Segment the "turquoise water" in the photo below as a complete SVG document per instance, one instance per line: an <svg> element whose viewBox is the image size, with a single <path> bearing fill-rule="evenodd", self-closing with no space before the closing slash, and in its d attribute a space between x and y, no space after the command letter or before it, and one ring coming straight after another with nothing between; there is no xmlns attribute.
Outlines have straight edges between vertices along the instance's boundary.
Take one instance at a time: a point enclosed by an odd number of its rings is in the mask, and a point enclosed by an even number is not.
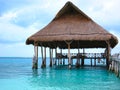
<svg viewBox="0 0 120 90"><path fill-rule="evenodd" d="M86 67L77 69L73 67L70 71L67 67L68 66L60 66L51 68L47 67L46 69L42 69L40 68L37 70L33 70L31 69L32 63L32 59L30 58L0 58L0 90L120 90L120 79L116 77L113 73L109 72L103 67ZM40 62L39 63L40 65Z"/></svg>

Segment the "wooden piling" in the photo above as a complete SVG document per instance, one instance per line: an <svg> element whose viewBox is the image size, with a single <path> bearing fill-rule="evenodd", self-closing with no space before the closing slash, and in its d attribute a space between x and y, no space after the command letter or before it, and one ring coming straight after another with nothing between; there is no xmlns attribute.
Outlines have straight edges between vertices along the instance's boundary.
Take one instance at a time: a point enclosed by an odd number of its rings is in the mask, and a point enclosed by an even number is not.
<svg viewBox="0 0 120 90"><path fill-rule="evenodd" d="M68 43L68 58L69 58L68 62L69 66L68 66L70 70L71 68L71 60L70 49L70 43Z"/></svg>
<svg viewBox="0 0 120 90"><path fill-rule="evenodd" d="M72 41L66 41L66 43L68 46L68 68L71 69L71 59L70 48L70 43L71 45Z"/></svg>
<svg viewBox="0 0 120 90"><path fill-rule="evenodd" d="M120 60L118 63L118 77L120 77Z"/></svg>
<svg viewBox="0 0 120 90"><path fill-rule="evenodd" d="M84 66L84 56L82 56L81 61L81 66Z"/></svg>
<svg viewBox="0 0 120 90"><path fill-rule="evenodd" d="M41 52L42 64L43 62L43 47L41 45Z"/></svg>
<svg viewBox="0 0 120 90"><path fill-rule="evenodd" d="M51 48L49 48L50 60L50 65L48 66L52 67L52 55Z"/></svg>
<svg viewBox="0 0 120 90"><path fill-rule="evenodd" d="M112 63L110 64L112 64L111 71L114 71L114 61L112 59Z"/></svg>
<svg viewBox="0 0 120 90"><path fill-rule="evenodd" d="M41 53L42 61L41 68L45 67L44 66L44 62L43 53L43 47L41 45Z"/></svg>
<svg viewBox="0 0 120 90"><path fill-rule="evenodd" d="M91 67L92 65L92 57L90 61L91 63Z"/></svg>
<svg viewBox="0 0 120 90"><path fill-rule="evenodd" d="M76 67L79 68L80 66L80 60L79 55L77 58Z"/></svg>
<svg viewBox="0 0 120 90"><path fill-rule="evenodd" d="M38 69L38 46L34 46L34 54L35 54L33 58L33 64L32 69Z"/></svg>
<svg viewBox="0 0 120 90"><path fill-rule="evenodd" d="M55 61L54 65L58 64L57 63L57 47L55 50Z"/></svg>
<svg viewBox="0 0 120 90"><path fill-rule="evenodd" d="M83 53L81 59L81 66L84 66L84 62L85 54L85 49L83 47Z"/></svg>
<svg viewBox="0 0 120 90"><path fill-rule="evenodd" d="M96 66L96 58L94 58L94 66Z"/></svg>
<svg viewBox="0 0 120 90"><path fill-rule="evenodd" d="M76 63L76 67L79 68L80 66L80 54L79 56L80 52L80 48L79 50L80 47L79 42L78 40L78 51Z"/></svg>
<svg viewBox="0 0 120 90"><path fill-rule="evenodd" d="M60 65L62 65L62 49L60 50L61 56L60 61Z"/></svg>
<svg viewBox="0 0 120 90"><path fill-rule="evenodd" d="M63 65L65 65L65 59L63 59Z"/></svg>
<svg viewBox="0 0 120 90"><path fill-rule="evenodd" d="M42 54L43 53L45 53L43 55L43 59L42 63L41 68L45 68L46 66L46 47L44 47L44 52L43 52L43 48L42 50Z"/></svg>
<svg viewBox="0 0 120 90"><path fill-rule="evenodd" d="M108 70L109 68L110 56L110 46L109 41L106 41L107 46L106 49L107 53L106 51L107 56L106 59L106 65Z"/></svg>

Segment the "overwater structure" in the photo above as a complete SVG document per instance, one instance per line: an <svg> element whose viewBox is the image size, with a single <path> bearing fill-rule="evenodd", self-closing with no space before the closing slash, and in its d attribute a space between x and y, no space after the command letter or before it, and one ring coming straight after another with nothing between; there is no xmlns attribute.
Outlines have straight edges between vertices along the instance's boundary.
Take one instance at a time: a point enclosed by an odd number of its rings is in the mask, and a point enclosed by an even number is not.
<svg viewBox="0 0 120 90"><path fill-rule="evenodd" d="M106 66L109 67L110 53L110 48L114 48L117 44L118 42L117 37L113 35L96 23L89 17L72 3L73 2L67 2L63 8L59 11L55 17L49 24L39 31L31 36L26 40L26 43L27 45L32 44L34 45L35 55L33 61L33 68L38 68L38 46L41 47L42 64L41 67L46 67L46 49L47 47L50 48L50 66L52 66L52 63L53 49L55 49L56 57L56 59L63 58L68 58L68 67L71 68L72 60L70 49L78 49L77 55L76 53L74 56L75 59L76 57L76 66L84 65L84 59L89 57L84 53L85 52L81 53L80 54L79 49L94 48L104 48L106 49L104 54L100 54L100 57L97 57L97 54L93 55L92 59L105 58L106 60ZM68 49L68 51L67 55L59 54L57 53L56 48L63 49ZM81 60L81 65L80 62L80 58Z"/></svg>

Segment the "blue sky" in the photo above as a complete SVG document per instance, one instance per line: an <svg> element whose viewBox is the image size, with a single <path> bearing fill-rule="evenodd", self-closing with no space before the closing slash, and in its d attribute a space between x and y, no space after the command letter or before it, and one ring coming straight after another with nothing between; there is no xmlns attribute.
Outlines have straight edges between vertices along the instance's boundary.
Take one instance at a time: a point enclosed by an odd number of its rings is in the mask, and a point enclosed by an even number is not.
<svg viewBox="0 0 120 90"><path fill-rule="evenodd" d="M0 0L0 57L11 56L24 57L32 57L33 55L33 51L34 47L31 45L25 45L25 42L27 38L45 26L54 18L57 13L64 5L68 0L35 0ZM119 10L120 6L120 0L69 0L70 1L71 1L79 8L95 21L97 23L103 27L110 32L117 36L117 37L119 41L120 42L120 14ZM119 42L119 44L112 50L112 53L116 53L120 52L120 44Z"/></svg>

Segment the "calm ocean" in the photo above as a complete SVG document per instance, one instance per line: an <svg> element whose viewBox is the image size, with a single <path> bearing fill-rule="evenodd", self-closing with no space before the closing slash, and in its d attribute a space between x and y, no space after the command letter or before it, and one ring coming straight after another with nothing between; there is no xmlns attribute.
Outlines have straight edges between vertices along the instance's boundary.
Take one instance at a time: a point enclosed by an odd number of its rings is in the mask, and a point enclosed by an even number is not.
<svg viewBox="0 0 120 90"><path fill-rule="evenodd" d="M39 64L39 69L37 70L33 70L31 69L32 65L32 58L9 58L5 57L7 58L0 58L0 90L120 90L120 79L116 77L113 73L109 72L103 67L86 67L77 69L73 67L70 71L66 66L61 66L50 68L48 65L46 69L41 69L40 66L40 61Z"/></svg>

